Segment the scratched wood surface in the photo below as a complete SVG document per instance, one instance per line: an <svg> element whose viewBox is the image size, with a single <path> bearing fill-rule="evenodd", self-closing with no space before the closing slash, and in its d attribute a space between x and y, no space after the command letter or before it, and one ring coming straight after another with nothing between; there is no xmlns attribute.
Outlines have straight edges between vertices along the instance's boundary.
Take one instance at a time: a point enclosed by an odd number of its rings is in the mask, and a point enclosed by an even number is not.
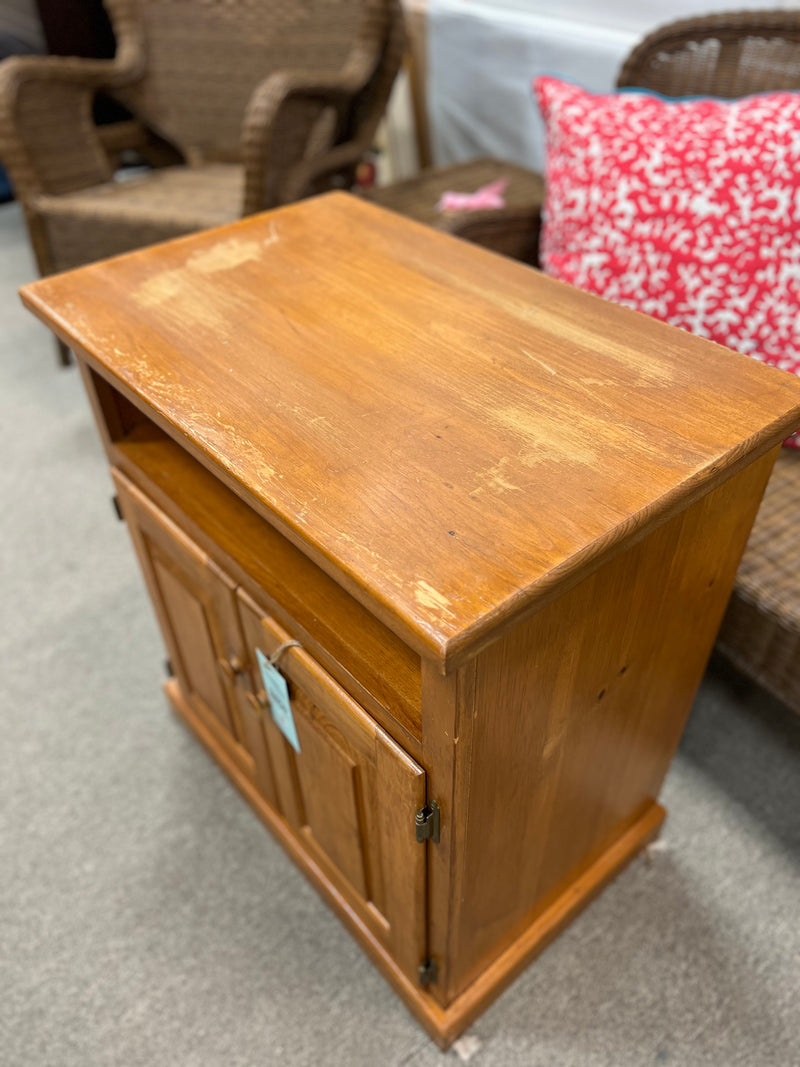
<svg viewBox="0 0 800 1067"><path fill-rule="evenodd" d="M99 371L112 372L201 462L219 466L230 485L421 653L454 667L515 619L592 571L599 560L676 512L800 425L800 383L793 377L558 283L529 269L422 227L344 194L331 194L235 224L42 280L23 289L23 301Z"/></svg>

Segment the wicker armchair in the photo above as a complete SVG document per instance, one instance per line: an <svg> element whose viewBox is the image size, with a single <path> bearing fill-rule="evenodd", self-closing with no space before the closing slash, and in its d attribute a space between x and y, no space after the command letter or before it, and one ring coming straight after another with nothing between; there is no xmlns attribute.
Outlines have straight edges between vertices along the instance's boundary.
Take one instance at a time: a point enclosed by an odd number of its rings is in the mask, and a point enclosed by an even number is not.
<svg viewBox="0 0 800 1067"><path fill-rule="evenodd" d="M735 588L718 637L717 648L740 669L800 715L800 473L800 452L783 449L779 455L738 573ZM722 13L674 22L654 31L635 48L622 66L617 87L641 87L672 96L710 95L731 98L761 91L800 88L800 10ZM450 230L469 240L505 250L519 258L537 264L530 250L536 247L540 224L539 211L529 206L455 220Z"/></svg>
<svg viewBox="0 0 800 1067"><path fill-rule="evenodd" d="M0 153L24 210L39 269L45 274L228 221L338 185L351 185L356 165L369 148L401 62L405 42L400 0L106 0L118 43L113 61L49 57L13 58L0 65ZM110 155L124 148L129 132L137 146L157 150L163 166L126 181L115 181ZM100 88L126 106L137 119L114 132L94 126L91 100Z"/></svg>

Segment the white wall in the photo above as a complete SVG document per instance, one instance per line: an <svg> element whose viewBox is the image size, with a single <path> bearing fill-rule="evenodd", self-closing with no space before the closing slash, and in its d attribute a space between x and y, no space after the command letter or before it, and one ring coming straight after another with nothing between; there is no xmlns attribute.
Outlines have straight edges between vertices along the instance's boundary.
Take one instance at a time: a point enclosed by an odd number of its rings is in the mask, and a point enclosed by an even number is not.
<svg viewBox="0 0 800 1067"><path fill-rule="evenodd" d="M781 6L798 9L800 4L766 0L594 0L427 0L427 100L434 164L443 165L486 154L540 170L544 167L543 128L531 94L531 80L541 73L556 74L575 81L596 92L611 91L624 58L642 36L666 22L719 10Z"/></svg>

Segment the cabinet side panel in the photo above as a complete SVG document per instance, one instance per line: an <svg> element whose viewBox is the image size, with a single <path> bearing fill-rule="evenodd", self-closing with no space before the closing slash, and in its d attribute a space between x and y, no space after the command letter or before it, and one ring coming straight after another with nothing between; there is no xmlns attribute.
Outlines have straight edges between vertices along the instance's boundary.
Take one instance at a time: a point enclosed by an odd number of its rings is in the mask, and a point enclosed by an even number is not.
<svg viewBox="0 0 800 1067"><path fill-rule="evenodd" d="M460 993L607 849L611 847L655 799L676 748L715 637L756 510L775 457L772 452L646 537L484 651L477 659L472 769L464 816L467 828L461 898L452 945L451 989Z"/></svg>

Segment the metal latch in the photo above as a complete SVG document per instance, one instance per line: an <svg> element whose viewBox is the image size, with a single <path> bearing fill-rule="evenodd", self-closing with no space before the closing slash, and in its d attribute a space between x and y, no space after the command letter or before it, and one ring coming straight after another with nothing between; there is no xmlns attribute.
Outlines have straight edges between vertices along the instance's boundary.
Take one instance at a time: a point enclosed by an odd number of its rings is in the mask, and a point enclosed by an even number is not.
<svg viewBox="0 0 800 1067"><path fill-rule="evenodd" d="M416 840L421 843L428 839L437 844L440 839L440 810L437 802L433 800L417 811L415 817L415 826Z"/></svg>
<svg viewBox="0 0 800 1067"><path fill-rule="evenodd" d="M438 978L438 965L435 958L428 958L418 965L418 974L419 984L424 987L436 982Z"/></svg>

